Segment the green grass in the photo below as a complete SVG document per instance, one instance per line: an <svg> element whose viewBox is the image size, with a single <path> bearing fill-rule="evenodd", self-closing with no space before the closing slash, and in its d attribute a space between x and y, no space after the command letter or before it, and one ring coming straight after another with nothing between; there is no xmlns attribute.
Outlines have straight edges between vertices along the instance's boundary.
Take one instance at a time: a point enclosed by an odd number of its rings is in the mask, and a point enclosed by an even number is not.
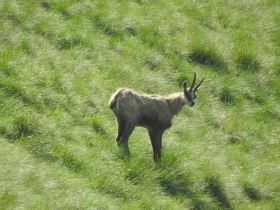
<svg viewBox="0 0 280 210"><path fill-rule="evenodd" d="M280 209L280 156L280 122L279 91L280 87L279 2L275 0L265 1L240 0L236 1L145 1L31 0L3 0L0 4L0 145L0 209L237 209ZM115 118L108 106L110 95L119 87L127 86L146 93L167 95L181 90L181 85L184 80L192 81L193 72L197 72L198 79L206 77L196 100L196 107L184 107L180 115L173 120L173 126L163 134L163 161L157 165L152 159L152 150L146 129L137 128L129 139L131 157L127 157L116 147L115 138L117 127Z"/></svg>

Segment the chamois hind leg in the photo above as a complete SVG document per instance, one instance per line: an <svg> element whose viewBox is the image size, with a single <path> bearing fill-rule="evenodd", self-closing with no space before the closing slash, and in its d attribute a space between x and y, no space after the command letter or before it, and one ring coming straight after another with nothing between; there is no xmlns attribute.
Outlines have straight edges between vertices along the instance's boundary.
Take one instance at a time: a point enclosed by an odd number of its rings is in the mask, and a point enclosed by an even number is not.
<svg viewBox="0 0 280 210"><path fill-rule="evenodd" d="M133 123L126 123L125 126L125 128L120 138L119 144L118 145L123 147L128 155L130 155L130 153L128 145L128 140L135 127L135 124Z"/></svg>
<svg viewBox="0 0 280 210"><path fill-rule="evenodd" d="M118 127L118 133L116 139L117 143L119 143L121 137L125 129L126 124L124 120L119 117L117 117Z"/></svg>

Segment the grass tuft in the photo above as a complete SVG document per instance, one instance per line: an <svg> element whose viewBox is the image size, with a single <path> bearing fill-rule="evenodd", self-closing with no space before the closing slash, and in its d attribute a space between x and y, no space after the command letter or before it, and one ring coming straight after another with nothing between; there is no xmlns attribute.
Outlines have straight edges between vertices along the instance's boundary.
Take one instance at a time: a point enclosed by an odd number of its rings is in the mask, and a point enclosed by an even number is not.
<svg viewBox="0 0 280 210"><path fill-rule="evenodd" d="M37 128L38 124L37 122L34 122L34 119L30 119L29 117L23 116L19 116L15 118L13 122L14 126L14 134L13 139L17 139L21 137L26 137L38 134L40 133L38 127Z"/></svg>
<svg viewBox="0 0 280 210"><path fill-rule="evenodd" d="M191 52L189 53L188 58L189 61L192 62L199 64L203 66L207 66L212 67L218 70L221 70L226 68L226 65L221 56L221 55L218 54L216 50L211 47L203 46L197 47L197 45L194 49L190 49Z"/></svg>
<svg viewBox="0 0 280 210"><path fill-rule="evenodd" d="M156 71L156 70L160 70L160 68L161 58L159 56L151 55L149 56L148 57L144 59L144 62L149 69Z"/></svg>
<svg viewBox="0 0 280 210"><path fill-rule="evenodd" d="M232 104L236 101L236 97L232 94L233 91L227 87L224 87L221 92L219 98L220 96L220 100L226 104Z"/></svg>
<svg viewBox="0 0 280 210"><path fill-rule="evenodd" d="M51 9L51 6L49 2L45 0L41 0L40 3L41 7L47 10Z"/></svg>
<svg viewBox="0 0 280 210"><path fill-rule="evenodd" d="M249 184L245 184L244 187L244 192L246 196L250 199L254 201L258 201L265 198L265 197L261 191L253 186Z"/></svg>
<svg viewBox="0 0 280 210"><path fill-rule="evenodd" d="M0 195L0 199L1 209L6 209L11 208L16 201L17 199L17 195L14 193L7 190L5 191L3 191Z"/></svg>
<svg viewBox="0 0 280 210"><path fill-rule="evenodd" d="M248 51L249 50L240 50L236 52L234 56L234 59L238 69L242 72L243 71L257 72L261 69L261 65L257 58L256 57L253 53Z"/></svg>
<svg viewBox="0 0 280 210"><path fill-rule="evenodd" d="M186 179L183 174L176 172L179 173L171 177L166 177L164 176L160 178L160 183L165 192L171 195L172 196L180 197L181 196L187 196L191 193L189 189L187 188L191 185L190 184ZM170 174L171 176L171 173Z"/></svg>
<svg viewBox="0 0 280 210"><path fill-rule="evenodd" d="M70 49L81 44L81 40L79 38L75 37L73 38L62 38L62 39L58 41L57 45L57 49L59 50L63 50Z"/></svg>

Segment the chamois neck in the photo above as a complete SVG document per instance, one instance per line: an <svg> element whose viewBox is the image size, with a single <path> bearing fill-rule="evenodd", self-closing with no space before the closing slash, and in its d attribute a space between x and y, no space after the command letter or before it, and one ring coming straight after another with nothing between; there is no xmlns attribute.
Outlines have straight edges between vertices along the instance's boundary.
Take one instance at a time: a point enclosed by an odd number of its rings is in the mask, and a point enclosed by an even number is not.
<svg viewBox="0 0 280 210"><path fill-rule="evenodd" d="M182 108L185 104L184 100L183 102L184 97L184 93L176 93L172 94L166 97L166 99L165 99L168 104L169 105L173 115L178 115L180 112Z"/></svg>

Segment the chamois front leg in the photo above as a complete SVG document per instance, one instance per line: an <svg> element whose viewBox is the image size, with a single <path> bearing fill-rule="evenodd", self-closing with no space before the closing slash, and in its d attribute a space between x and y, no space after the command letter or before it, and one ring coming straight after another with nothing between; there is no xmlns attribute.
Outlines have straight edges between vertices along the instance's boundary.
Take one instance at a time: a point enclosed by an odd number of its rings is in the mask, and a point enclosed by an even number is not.
<svg viewBox="0 0 280 210"><path fill-rule="evenodd" d="M160 162L161 160L162 143L162 136L164 131L160 130L149 130L148 132L150 137L153 149L153 154L155 163L156 162Z"/></svg>
<svg viewBox="0 0 280 210"><path fill-rule="evenodd" d="M159 133L157 133L156 140L156 151L155 160L159 162L160 161L161 161L162 145L162 137L163 131Z"/></svg>

